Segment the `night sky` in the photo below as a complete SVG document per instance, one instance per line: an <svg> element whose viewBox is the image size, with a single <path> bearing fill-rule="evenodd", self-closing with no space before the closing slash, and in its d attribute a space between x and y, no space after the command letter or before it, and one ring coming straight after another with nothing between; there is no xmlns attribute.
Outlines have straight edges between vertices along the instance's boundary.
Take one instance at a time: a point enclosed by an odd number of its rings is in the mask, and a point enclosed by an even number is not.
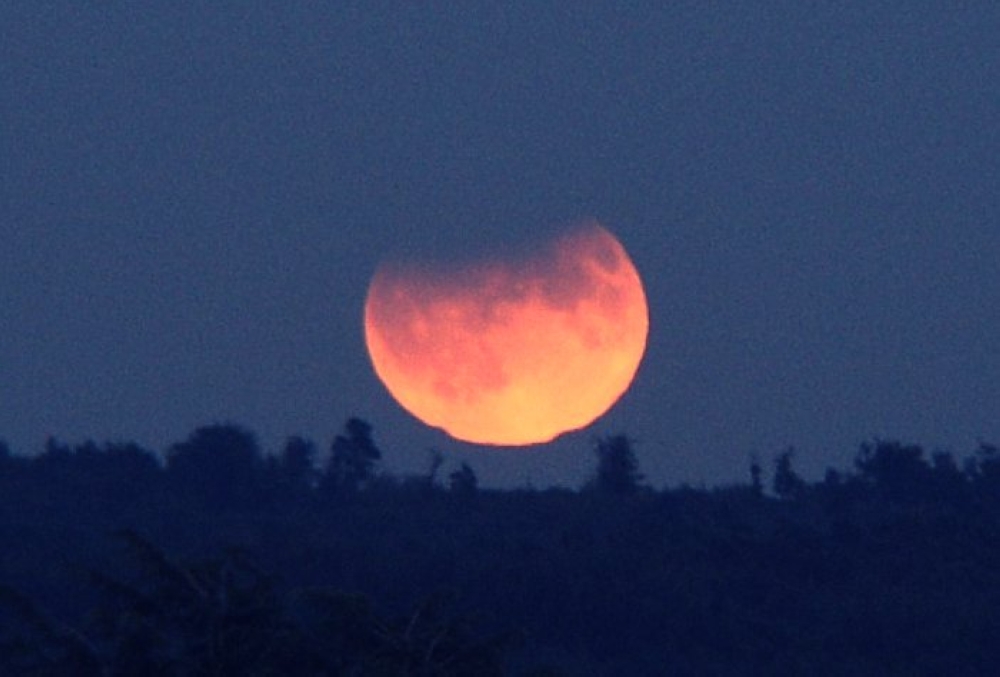
<svg viewBox="0 0 1000 677"><path fill-rule="evenodd" d="M745 481L752 453L766 462L789 445L797 447L796 465L807 478L849 463L860 441L892 437L966 455L981 440L1000 442L1000 7L994 2L699 2L621 3L5 2L0 7L0 435L16 452L37 453L50 434L66 441L133 440L160 451L204 423L237 422L256 430L265 449L276 450L288 434L305 434L327 446L349 415L370 420L389 471L422 471L432 447L473 466L487 486L580 486L592 469L594 436L624 431L633 438L641 468L654 486ZM623 241L644 279L650 306L649 347L631 391L595 426L540 447L501 451L453 441L400 410L373 373L364 347L361 317L366 287L379 261L398 255L452 259L527 248L585 218L596 218Z"/></svg>

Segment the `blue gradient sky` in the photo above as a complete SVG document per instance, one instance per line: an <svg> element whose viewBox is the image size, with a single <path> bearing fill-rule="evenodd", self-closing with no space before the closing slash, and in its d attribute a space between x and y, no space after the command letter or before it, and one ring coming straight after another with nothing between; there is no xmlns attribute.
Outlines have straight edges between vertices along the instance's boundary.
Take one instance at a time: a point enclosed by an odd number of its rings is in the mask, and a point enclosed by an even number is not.
<svg viewBox="0 0 1000 677"><path fill-rule="evenodd" d="M36 452L50 433L68 441L130 439L159 450L204 423L233 420L253 428L269 450L297 432L327 444L349 414L370 419L390 470L422 470L430 446L474 465L485 484L579 485L593 466L590 445L596 434L624 431L636 439L640 465L655 486L745 479L751 453L766 460L790 444L798 447L797 466L810 477L849 463L860 441L882 435L967 454L979 439L1000 440L1000 9L992 2L701 2L619 3L155 3L9 2L0 6L0 432L16 451ZM651 314L650 345L634 387L595 427L533 450L483 450L426 429L394 404L369 367L359 322L366 285L380 258L394 253L453 257L528 245L575 220L595 216L624 241L646 282Z"/></svg>

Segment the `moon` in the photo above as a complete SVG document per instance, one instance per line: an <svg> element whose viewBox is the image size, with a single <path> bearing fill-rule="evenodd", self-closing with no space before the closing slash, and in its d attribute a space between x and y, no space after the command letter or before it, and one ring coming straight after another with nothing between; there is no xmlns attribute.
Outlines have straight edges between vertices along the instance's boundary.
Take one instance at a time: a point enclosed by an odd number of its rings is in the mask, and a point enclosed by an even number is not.
<svg viewBox="0 0 1000 677"><path fill-rule="evenodd" d="M640 276L620 242L602 225L591 221L554 239L534 255L514 260L491 259L460 266L420 267L396 263L379 265L371 281L364 306L365 341L376 374L396 401L416 418L463 441L486 445L523 446L547 442L566 432L586 427L608 410L630 386L644 353L648 334L648 306Z"/></svg>

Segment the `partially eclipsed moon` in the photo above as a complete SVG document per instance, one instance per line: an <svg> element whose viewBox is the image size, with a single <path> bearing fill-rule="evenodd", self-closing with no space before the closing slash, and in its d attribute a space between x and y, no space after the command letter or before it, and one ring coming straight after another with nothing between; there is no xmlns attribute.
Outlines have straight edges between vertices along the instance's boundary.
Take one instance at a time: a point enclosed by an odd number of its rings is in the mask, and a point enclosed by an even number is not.
<svg viewBox="0 0 1000 677"><path fill-rule="evenodd" d="M546 442L567 431L585 427L610 408L630 385L645 350L648 328L647 304L639 275L621 244L606 230L594 222L554 241L548 251L528 260L509 262L492 261L462 268L425 270L389 265L380 266L372 280L365 305L365 338L376 373L399 404L426 424L438 427L459 440L492 445L524 445Z"/></svg>

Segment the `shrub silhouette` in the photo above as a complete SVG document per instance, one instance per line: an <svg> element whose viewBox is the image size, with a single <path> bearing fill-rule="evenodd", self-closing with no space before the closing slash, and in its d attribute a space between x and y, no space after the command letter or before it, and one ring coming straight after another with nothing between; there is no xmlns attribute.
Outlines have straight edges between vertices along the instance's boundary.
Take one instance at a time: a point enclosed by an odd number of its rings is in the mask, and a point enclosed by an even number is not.
<svg viewBox="0 0 1000 677"><path fill-rule="evenodd" d="M255 505L259 501L264 464L255 435L242 427L231 424L217 424L198 428L183 442L173 445L167 452L167 476L176 491L191 497L204 506L215 508L231 508Z"/></svg>
<svg viewBox="0 0 1000 677"><path fill-rule="evenodd" d="M639 471L637 460L632 449L631 440L622 433L601 438L596 441L595 448L598 463L591 486L599 492L616 495L625 495L634 493L638 488L643 476Z"/></svg>
<svg viewBox="0 0 1000 677"><path fill-rule="evenodd" d="M374 479L376 466L381 457L381 452L373 441L371 424L359 418L352 417L345 423L344 434L336 436L332 444L329 461L323 481L324 487L328 493L352 494L365 487Z"/></svg>

